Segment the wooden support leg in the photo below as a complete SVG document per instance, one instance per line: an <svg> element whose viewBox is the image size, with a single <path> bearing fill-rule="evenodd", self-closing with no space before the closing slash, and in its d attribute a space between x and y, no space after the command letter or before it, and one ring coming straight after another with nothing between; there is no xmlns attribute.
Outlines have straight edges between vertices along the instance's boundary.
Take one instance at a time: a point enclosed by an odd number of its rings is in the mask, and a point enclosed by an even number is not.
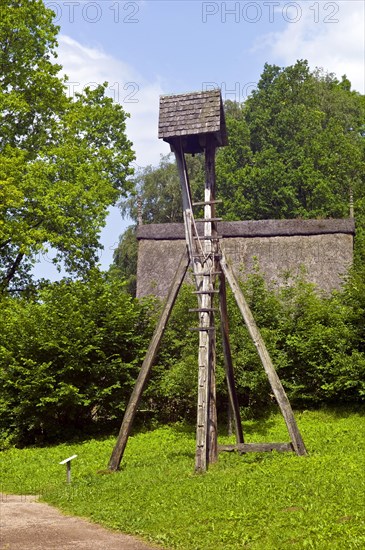
<svg viewBox="0 0 365 550"><path fill-rule="evenodd" d="M142 393L146 383L167 323L177 296L190 262L188 253L185 251L182 256L160 317L148 349L137 380L125 413L118 437L110 459L108 468L112 471L118 470L120 465L132 426L132 425Z"/></svg>
<svg viewBox="0 0 365 550"><path fill-rule="evenodd" d="M233 364L229 339L229 332L228 315L226 297L226 283L224 274L221 272L220 279L219 304L220 308L221 326L223 352L230 406L230 412L233 416L236 439L236 443L244 443L244 439L240 414L238 399L235 384Z"/></svg>
<svg viewBox="0 0 365 550"><path fill-rule="evenodd" d="M200 473L205 472L210 463L215 463L218 457L217 432L216 391L216 360L213 298L214 294L209 291L214 290L215 274L209 277L205 276L201 277L201 290L206 293L201 295L200 303L202 310L200 318L199 349L198 404L197 417L197 440L195 470ZM206 178L204 196L204 216L205 220L203 242L202 246L205 257L203 271L212 273L216 273L216 262L215 258L216 246L213 242L217 237L216 227L212 221L215 216L214 208L215 190L215 144L208 140L206 145L205 160L205 172Z"/></svg>
<svg viewBox="0 0 365 550"><path fill-rule="evenodd" d="M208 463L215 463L218 459L218 430L217 419L216 396L216 335L215 330L209 332L210 341L209 358L209 403L208 430L208 443L207 447L208 451ZM212 313L211 325L214 329L214 313Z"/></svg>
<svg viewBox="0 0 365 550"><path fill-rule="evenodd" d="M196 439L195 471L198 473L203 473L207 470L209 463L209 424L210 402L210 393L211 389L210 378L211 372L208 367L207 363L207 359L211 351L211 342L209 332L210 327L208 321L205 325L207 330L203 330L205 320L200 319L200 324L201 330L199 334L198 374L198 391L197 414Z"/></svg>
<svg viewBox="0 0 365 550"><path fill-rule="evenodd" d="M196 473L203 473L207 470L210 463L216 462L218 456L217 437L216 389L215 384L215 342L214 311L202 311L199 317L200 324L199 341L198 368L198 391L197 414L196 446L195 469ZM202 294L200 301L200 307L204 310L212 310L213 303L212 294ZM205 292L209 292L213 286L208 277L202 276L202 280L200 288ZM204 269L208 269L208 264L212 270L213 266L210 260L204 264Z"/></svg>
<svg viewBox="0 0 365 550"><path fill-rule="evenodd" d="M234 294L238 306L240 310L249 333L257 350L274 394L282 413L295 451L299 455L307 455L305 446L295 420L291 406L287 396L273 365L265 344L248 305L240 288L237 280L231 267L227 262L223 254L220 262L221 268Z"/></svg>
<svg viewBox="0 0 365 550"><path fill-rule="evenodd" d="M233 414L231 405L230 400L228 400L227 411L227 434L228 436L232 436L233 432L233 428L232 426L234 425L233 418Z"/></svg>
<svg viewBox="0 0 365 550"><path fill-rule="evenodd" d="M218 429L216 399L216 331L212 330L209 334L209 347L210 345L208 360L209 384L209 402L208 425L208 442L207 446L208 454L208 463L215 463L218 459ZM216 145L208 139L205 154L205 174L206 178L204 200L208 202L215 200L215 161ZM211 254L211 268L215 273L217 270L217 261L214 254L217 252L217 241L211 241L207 240L204 244L206 254ZM204 224L204 235L217 238L217 230L215 222L207 221ZM215 217L215 207L214 203L204 205L204 218L210 220ZM208 306L213 309L214 301L214 294L209 294L204 296L208 299ZM214 330L215 326L215 321L214 310L210 315L210 325ZM216 277L215 275L211 277L211 283L210 288L214 289Z"/></svg>
<svg viewBox="0 0 365 550"><path fill-rule="evenodd" d="M213 304L213 295L210 291L214 289L215 275L209 275L216 272L215 259L215 246L213 242L217 236L214 220L215 174L215 154L216 146L213 139L207 141L206 145L205 168L206 178L204 200L204 235L198 235L194 221L189 181L181 139L177 139L171 143L171 148L175 154L178 169L182 192L185 230L186 240L196 280L197 291L201 293L198 298L199 308L199 336L198 381L197 428L195 470L200 473L206 472L210 462L215 462L218 456L217 443L217 422L215 376L215 338Z"/></svg>

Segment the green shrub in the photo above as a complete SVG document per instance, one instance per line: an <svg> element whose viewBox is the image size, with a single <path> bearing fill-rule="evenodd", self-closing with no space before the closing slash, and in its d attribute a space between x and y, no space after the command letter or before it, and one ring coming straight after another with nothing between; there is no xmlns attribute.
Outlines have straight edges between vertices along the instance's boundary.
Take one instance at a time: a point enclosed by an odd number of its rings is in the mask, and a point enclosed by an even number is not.
<svg viewBox="0 0 365 550"><path fill-rule="evenodd" d="M64 281L50 285L40 291L35 301L18 298L4 298L2 302L3 315L0 321L0 384L2 389L0 396L0 428L4 436L10 436L18 444L25 444L62 439L87 432L121 417L127 400L135 382L149 335L150 309L147 303L139 303L125 292L124 283L116 278L109 278L95 271L88 281Z"/></svg>
<svg viewBox="0 0 365 550"><path fill-rule="evenodd" d="M136 380L161 304L155 301L137 301L126 292L124 283L111 273L107 275L94 272L88 281L64 281L47 286L31 299L3 297L0 324L0 427L3 441L12 441L20 445L65 439L97 430L106 430L119 424ZM268 289L258 270L242 286L279 375L293 405L303 407L334 403L355 403L363 401L365 396L365 322L365 282L358 269L352 273L341 292L323 295L301 275L280 288ZM196 307L196 298L187 284L182 289L175 305L140 406L144 420L152 418L159 423L185 419L194 421L196 415L198 334L188 329L198 324L197 316L188 309ZM264 371L231 292L227 290L230 330L230 338L238 396L242 414L251 417L267 411L275 402ZM217 404L221 419L226 416L228 400L219 327L219 318L217 314Z"/></svg>
<svg viewBox="0 0 365 550"><path fill-rule="evenodd" d="M365 331L364 327L365 293L364 283L354 276L348 280L344 290L330 295L321 294L313 284L306 282L304 272L294 280L289 280L280 288L268 289L259 270L250 275L242 287L283 384L294 406L313 406L335 402L354 403L362 401L365 395L365 358L364 351ZM188 311L189 307L196 307L196 298L192 294L192 287L185 286L180 294L164 337L152 380L147 392L162 420L176 420L180 418L194 418L197 394L197 367L198 337L188 329L198 321ZM228 291L228 302L231 346L235 369L236 384L242 411L249 415L266 410L274 403L273 396L255 347L248 334L232 294ZM227 395L219 330L217 330L217 402L220 409L226 411Z"/></svg>

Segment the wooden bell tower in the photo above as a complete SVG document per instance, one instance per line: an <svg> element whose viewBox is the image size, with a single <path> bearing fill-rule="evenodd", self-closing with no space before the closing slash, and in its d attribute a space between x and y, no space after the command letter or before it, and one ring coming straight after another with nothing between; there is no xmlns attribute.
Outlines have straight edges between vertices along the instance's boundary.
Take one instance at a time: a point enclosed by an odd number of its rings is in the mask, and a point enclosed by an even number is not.
<svg viewBox="0 0 365 550"><path fill-rule="evenodd" d="M272 363L264 342L230 264L227 260L221 247L221 238L219 234L219 220L215 213L216 200L215 195L215 149L228 144L222 99L219 89L209 91L175 95L162 96L160 100L159 137L168 142L175 155L181 184L186 243L186 251L182 257L144 361L133 392L126 410L118 438L109 463L109 470L118 470L121 461L136 411L168 319L189 265L192 267L198 307L192 310L198 314L199 326L191 329L199 332L198 369L198 392L195 471L205 473L210 462L216 462L219 450L237 450L242 453L274 450L295 452L299 455L306 455L306 449L299 431L287 396ZM229 330L226 297L226 280L230 286L249 333L256 347L273 392L283 415L291 439L291 443L273 443L253 444L245 443L240 416L229 339ZM216 362L216 351L215 306L218 306L221 323L221 334L229 399L235 426L236 444L219 447L217 443L217 421L215 380ZM192 203L189 181L186 165L185 154L205 153L205 169L204 202ZM195 219L193 212L195 206L204 207L204 218L200 220ZM202 222L204 230L199 235L197 222Z"/></svg>

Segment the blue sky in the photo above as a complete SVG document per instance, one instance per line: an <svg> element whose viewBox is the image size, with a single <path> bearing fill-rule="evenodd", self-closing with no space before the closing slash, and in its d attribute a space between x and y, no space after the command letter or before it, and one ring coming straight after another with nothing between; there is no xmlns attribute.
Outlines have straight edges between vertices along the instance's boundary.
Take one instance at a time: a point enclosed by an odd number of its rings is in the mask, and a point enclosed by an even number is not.
<svg viewBox="0 0 365 550"><path fill-rule="evenodd" d="M127 132L134 145L137 166L157 165L161 155L169 152L168 146L157 138L158 111L159 95L166 93L180 93L204 89L212 85L221 87L223 99L243 101L255 86L266 62L283 66L295 63L296 59L308 59L311 67L322 67L340 77L346 73L354 88L365 93L365 43L364 39L365 19L363 0L313 1L214 1L144 0L140 1L106 0L45 1L46 5L55 11L57 23L60 27L58 60L69 77L69 93L82 90L83 86L107 81L109 85L108 93L130 113ZM107 270L120 235L130 222L121 218L118 208L113 208L100 238L105 250L101 256L101 266ZM37 276L55 278L56 274L50 262L43 256L35 271Z"/></svg>

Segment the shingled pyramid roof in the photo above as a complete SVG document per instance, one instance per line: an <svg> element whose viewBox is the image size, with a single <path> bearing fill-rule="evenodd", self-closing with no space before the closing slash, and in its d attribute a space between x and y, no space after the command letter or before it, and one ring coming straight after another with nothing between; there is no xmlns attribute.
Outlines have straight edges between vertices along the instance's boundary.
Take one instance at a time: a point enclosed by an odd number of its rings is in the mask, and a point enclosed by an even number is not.
<svg viewBox="0 0 365 550"><path fill-rule="evenodd" d="M170 143L175 139L182 136L195 136L196 137L210 134L215 136L217 146L223 146L228 144L226 129L222 98L219 88L214 90L204 91L175 95L165 95L160 97L159 130L159 137ZM184 140L187 145L185 152L197 152L203 150L198 144L198 139ZM189 149L195 149L195 151L189 151Z"/></svg>

